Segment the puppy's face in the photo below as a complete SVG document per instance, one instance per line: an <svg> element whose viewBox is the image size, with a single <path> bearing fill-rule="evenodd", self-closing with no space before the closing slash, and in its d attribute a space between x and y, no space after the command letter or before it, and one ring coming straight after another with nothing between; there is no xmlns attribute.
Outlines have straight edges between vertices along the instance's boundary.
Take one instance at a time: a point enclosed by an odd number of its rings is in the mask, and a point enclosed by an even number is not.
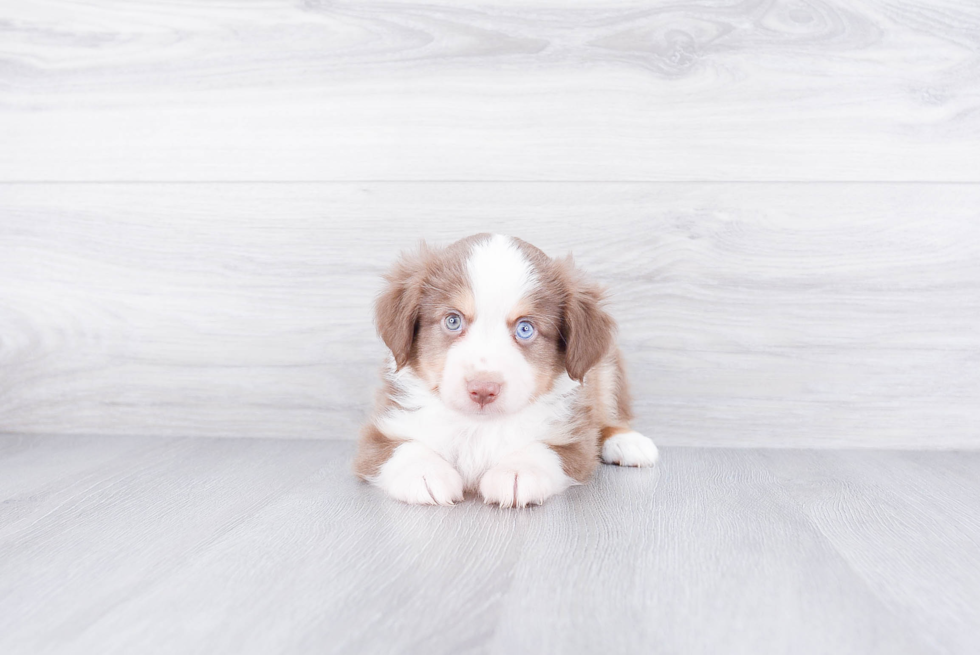
<svg viewBox="0 0 980 655"><path fill-rule="evenodd" d="M556 379L565 373L578 380L607 352L612 340L613 322L599 306L602 291L581 281L570 261L553 261L536 248L519 240L501 236L477 235L456 243L443 250L431 250L423 246L418 254L402 258L388 277L389 287L377 303L378 330L394 355L397 367L409 366L447 406L464 413L482 417L519 412L551 389Z"/></svg>

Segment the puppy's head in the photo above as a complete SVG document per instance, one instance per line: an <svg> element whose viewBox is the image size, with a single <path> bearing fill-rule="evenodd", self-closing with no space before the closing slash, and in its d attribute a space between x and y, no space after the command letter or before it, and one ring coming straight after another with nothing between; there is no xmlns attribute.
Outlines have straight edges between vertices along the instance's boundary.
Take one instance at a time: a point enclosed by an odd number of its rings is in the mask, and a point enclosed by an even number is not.
<svg viewBox="0 0 980 655"><path fill-rule="evenodd" d="M417 252L403 255L386 277L388 285L375 306L378 332L392 352L397 368L410 367L447 405L463 413L488 416L518 412L553 387L554 381L565 373L580 382L587 371L599 361L612 345L614 322L601 307L602 289L583 280L570 258L554 261L532 245L514 238L483 234L466 238L443 249L432 249L423 244Z"/></svg>

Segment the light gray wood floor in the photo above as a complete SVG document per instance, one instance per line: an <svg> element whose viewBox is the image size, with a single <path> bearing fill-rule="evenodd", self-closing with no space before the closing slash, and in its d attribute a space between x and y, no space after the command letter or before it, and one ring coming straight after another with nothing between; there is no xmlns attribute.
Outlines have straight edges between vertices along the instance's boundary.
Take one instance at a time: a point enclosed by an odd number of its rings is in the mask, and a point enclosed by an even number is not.
<svg viewBox="0 0 980 655"><path fill-rule="evenodd" d="M507 512L470 499L452 508L410 507L386 499L348 474L352 443L299 440L9 436L0 438L0 652L7 653L483 653L977 653L980 642L980 452L945 452L667 448L656 470L602 468L594 480L538 508Z"/></svg>

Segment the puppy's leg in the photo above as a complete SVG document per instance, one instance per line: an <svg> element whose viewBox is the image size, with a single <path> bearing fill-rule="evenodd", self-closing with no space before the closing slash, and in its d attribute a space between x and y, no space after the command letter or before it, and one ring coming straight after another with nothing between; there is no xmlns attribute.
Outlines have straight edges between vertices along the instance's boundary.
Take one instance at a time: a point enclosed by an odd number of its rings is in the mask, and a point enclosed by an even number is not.
<svg viewBox="0 0 980 655"><path fill-rule="evenodd" d="M393 498L412 504L428 504L451 505L463 498L463 481L459 473L444 459L433 450L418 442L406 441L396 447L388 460L382 464L375 475L369 478L370 482L381 488Z"/></svg>
<svg viewBox="0 0 980 655"><path fill-rule="evenodd" d="M603 366L597 368L595 379L595 383L600 390L600 425L604 425L600 433L600 453L602 461L608 464L639 467L654 465L658 458L658 451L652 440L632 430L629 426L633 416L626 372L622 356L617 348L611 352L609 361Z"/></svg>
<svg viewBox="0 0 980 655"><path fill-rule="evenodd" d="M615 426L602 428L601 435L601 457L603 462L623 466L643 467L654 465L658 459L659 455L657 447L651 439L627 427Z"/></svg>
<svg viewBox="0 0 980 655"><path fill-rule="evenodd" d="M546 445L541 443L534 443L507 455L484 474L479 483L479 490L486 503L493 503L505 507L524 507L531 504L540 504L550 497L563 491L576 482L564 472L560 456Z"/></svg>

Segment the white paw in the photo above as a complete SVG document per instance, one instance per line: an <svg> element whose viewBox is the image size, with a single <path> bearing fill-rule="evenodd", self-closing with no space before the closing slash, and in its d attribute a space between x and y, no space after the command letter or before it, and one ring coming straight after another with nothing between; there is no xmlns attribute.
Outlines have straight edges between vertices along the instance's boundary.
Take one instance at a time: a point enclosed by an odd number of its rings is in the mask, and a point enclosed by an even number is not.
<svg viewBox="0 0 980 655"><path fill-rule="evenodd" d="M459 473L444 459L427 447L417 443L409 442L398 447L390 459L383 465L373 482L394 498L410 504L428 504L451 505L463 498L463 481Z"/></svg>
<svg viewBox="0 0 980 655"><path fill-rule="evenodd" d="M535 504L541 504L549 498L567 489L574 481L565 474L561 466L560 457L545 446L539 445L509 456L486 472L480 480L479 490L486 503L498 504L502 507L515 507L520 508Z"/></svg>
<svg viewBox="0 0 980 655"><path fill-rule="evenodd" d="M635 431L614 434L603 442L601 457L606 464L616 464L623 466L641 467L654 465L659 457L658 449L651 439Z"/></svg>

